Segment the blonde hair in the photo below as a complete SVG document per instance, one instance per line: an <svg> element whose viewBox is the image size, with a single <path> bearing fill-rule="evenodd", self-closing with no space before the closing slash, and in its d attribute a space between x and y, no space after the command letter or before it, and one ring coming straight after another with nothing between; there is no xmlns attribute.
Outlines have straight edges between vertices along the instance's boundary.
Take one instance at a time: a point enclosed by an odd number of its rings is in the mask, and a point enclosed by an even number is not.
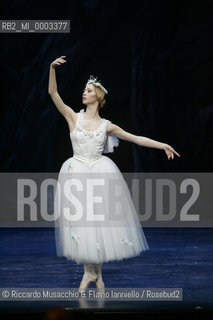
<svg viewBox="0 0 213 320"><path fill-rule="evenodd" d="M98 87L93 84L95 92L96 93L97 99L99 103L98 109L99 109L103 108L106 102L105 97L105 92Z"/></svg>

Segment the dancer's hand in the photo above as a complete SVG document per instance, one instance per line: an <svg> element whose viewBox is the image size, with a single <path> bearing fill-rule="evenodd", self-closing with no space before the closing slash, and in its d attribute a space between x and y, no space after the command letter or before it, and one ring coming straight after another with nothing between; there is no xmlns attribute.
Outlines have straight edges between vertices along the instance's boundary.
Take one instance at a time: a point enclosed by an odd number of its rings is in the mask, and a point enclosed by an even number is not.
<svg viewBox="0 0 213 320"><path fill-rule="evenodd" d="M164 149L168 157L168 161L170 158L174 159L174 152L177 156L181 157L180 156L170 145L166 144L165 145Z"/></svg>
<svg viewBox="0 0 213 320"><path fill-rule="evenodd" d="M66 60L62 58L65 58L67 56L60 56L60 57L54 60L50 65L51 66L55 69L57 66L62 64L66 62Z"/></svg>

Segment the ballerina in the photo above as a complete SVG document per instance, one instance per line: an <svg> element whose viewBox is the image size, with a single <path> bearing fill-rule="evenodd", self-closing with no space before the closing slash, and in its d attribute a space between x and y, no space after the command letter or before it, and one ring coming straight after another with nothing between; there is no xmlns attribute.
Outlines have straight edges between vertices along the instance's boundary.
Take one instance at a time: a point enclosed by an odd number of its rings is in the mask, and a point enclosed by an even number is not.
<svg viewBox="0 0 213 320"><path fill-rule="evenodd" d="M53 61L50 65L48 93L58 110L63 116L67 122L69 129L71 141L73 147L74 155L65 161L60 169L60 173L73 172L79 173L84 172L106 172L118 174L123 186L123 197L127 202L126 209L129 214L129 223L134 226L133 232L130 226L121 220L123 224L119 233L113 226L107 229L107 231L103 228L78 228L72 223L69 228L66 228L61 214L59 220L56 224L56 245L57 255L84 264L84 273L79 288L79 292L84 291L92 281L96 281L96 287L100 290L104 290L105 286L102 276L102 270L103 262L117 260L121 260L139 255L142 252L149 249L147 241L139 221L132 201L129 192L124 185L124 180L117 166L109 157L103 156L103 153L113 152L115 147L119 146L119 138L136 144L142 146L161 149L165 151L168 159L174 159L174 155L180 156L169 144L160 142L147 137L131 134L109 120L100 117L99 110L104 106L106 102L105 98L108 92L97 78L93 76L88 80L82 95L82 102L86 107L86 112L82 109L77 113L69 106L64 103L57 90L56 76L55 71L56 67L66 63L65 56L61 56ZM55 208L58 208L58 197L56 194ZM105 215L106 211L104 204L101 210ZM104 200L105 194L103 189L102 196Z"/></svg>

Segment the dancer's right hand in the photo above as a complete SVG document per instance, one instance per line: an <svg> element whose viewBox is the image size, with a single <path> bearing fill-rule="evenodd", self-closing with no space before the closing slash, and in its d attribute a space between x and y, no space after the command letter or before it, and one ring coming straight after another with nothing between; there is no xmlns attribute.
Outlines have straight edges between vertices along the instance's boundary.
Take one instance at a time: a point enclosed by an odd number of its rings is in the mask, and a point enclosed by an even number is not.
<svg viewBox="0 0 213 320"><path fill-rule="evenodd" d="M62 64L66 62L66 60L62 58L65 58L67 56L60 56L60 57L54 60L50 65L51 66L55 69L57 66Z"/></svg>

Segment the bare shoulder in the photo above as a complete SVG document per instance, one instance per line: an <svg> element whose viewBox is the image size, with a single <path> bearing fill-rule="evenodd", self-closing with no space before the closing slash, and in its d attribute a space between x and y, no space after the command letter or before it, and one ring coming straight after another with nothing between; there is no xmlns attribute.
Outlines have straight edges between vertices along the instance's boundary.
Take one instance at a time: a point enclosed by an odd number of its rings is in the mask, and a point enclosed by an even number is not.
<svg viewBox="0 0 213 320"><path fill-rule="evenodd" d="M113 130L115 130L117 126L111 122L110 121L107 125L106 132L108 134L113 133Z"/></svg>
<svg viewBox="0 0 213 320"><path fill-rule="evenodd" d="M73 110L73 109L69 107L69 109L65 117L66 120L69 128L69 131L72 132L74 130L76 122L78 117L78 113Z"/></svg>
<svg viewBox="0 0 213 320"><path fill-rule="evenodd" d="M68 111L67 116L68 120L74 122L75 123L77 119L78 115L78 113L74 111L71 107L67 107L69 108Z"/></svg>
<svg viewBox="0 0 213 320"><path fill-rule="evenodd" d="M126 131L119 126L115 124L111 123L109 123L106 130L107 134L111 134L117 136L117 138L121 138L120 139L135 143L137 143L139 137L131 133Z"/></svg>

